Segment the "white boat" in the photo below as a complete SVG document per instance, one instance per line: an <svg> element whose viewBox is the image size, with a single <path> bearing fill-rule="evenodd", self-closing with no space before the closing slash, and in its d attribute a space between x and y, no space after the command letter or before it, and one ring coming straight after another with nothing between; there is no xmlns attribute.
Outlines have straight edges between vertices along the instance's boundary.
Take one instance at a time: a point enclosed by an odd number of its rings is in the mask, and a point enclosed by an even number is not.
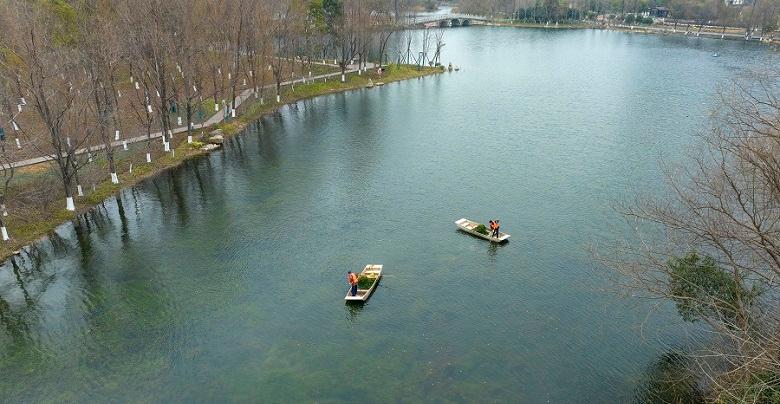
<svg viewBox="0 0 780 404"><path fill-rule="evenodd" d="M347 292L345 299L347 301L366 301L373 292L377 285L381 276L383 265L370 264L365 266L362 272L358 274L358 278L364 276L375 279L368 289L364 289L358 288L356 296L351 296L351 287Z"/></svg>
<svg viewBox="0 0 780 404"><path fill-rule="evenodd" d="M381 81L379 81L374 84L377 86L381 86L385 85L385 83Z"/></svg>
<svg viewBox="0 0 780 404"><path fill-rule="evenodd" d="M373 88L374 86L374 84L372 80L370 78L369 81L367 85L366 84L366 88Z"/></svg>
<svg viewBox="0 0 780 404"><path fill-rule="evenodd" d="M489 227L487 230L489 234L483 234L475 230L480 224L480 223L469 220L465 218L462 218L455 222L459 229L463 231L481 238L497 243L501 243L507 241L510 237L508 233L499 232L499 237L491 237Z"/></svg>

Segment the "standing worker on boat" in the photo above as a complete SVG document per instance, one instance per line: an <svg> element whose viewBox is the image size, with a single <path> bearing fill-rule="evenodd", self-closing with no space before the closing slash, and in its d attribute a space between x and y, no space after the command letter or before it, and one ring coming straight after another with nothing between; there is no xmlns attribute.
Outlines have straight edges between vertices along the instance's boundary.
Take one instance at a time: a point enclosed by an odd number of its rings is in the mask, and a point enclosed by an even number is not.
<svg viewBox="0 0 780 404"><path fill-rule="evenodd" d="M495 220L493 223L493 237L494 237L498 238L500 234L500 230L499 232L500 227L499 220Z"/></svg>
<svg viewBox="0 0 780 404"><path fill-rule="evenodd" d="M348 282L351 286L350 294L353 296L357 296L358 282L358 278L356 274L351 271L348 271L348 276L347 278Z"/></svg>

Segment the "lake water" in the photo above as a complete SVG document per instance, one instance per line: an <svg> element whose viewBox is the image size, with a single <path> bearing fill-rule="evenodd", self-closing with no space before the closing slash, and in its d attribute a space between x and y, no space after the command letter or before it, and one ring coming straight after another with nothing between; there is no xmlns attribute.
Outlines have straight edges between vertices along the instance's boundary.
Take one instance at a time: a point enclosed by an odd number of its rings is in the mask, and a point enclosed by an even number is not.
<svg viewBox="0 0 780 404"><path fill-rule="evenodd" d="M756 44L587 30L552 31L473 27L445 31L444 61L460 65L461 71L325 97L288 106L227 142L225 149L161 175L124 192L37 245L35 251L0 267L0 396L4 401L321 402L360 400L387 402L630 402L646 371L668 345L680 342L685 331L673 311L663 307L645 323L649 303L619 297L591 257L588 244L609 238L622 224L612 207L641 193L663 193L659 161L680 161L705 125L719 84L749 68L778 62L773 53ZM367 263L384 263L385 275L370 301L362 306L344 305L346 270L359 270ZM462 217L483 221L498 217L513 239L498 247L457 231L453 222Z"/></svg>

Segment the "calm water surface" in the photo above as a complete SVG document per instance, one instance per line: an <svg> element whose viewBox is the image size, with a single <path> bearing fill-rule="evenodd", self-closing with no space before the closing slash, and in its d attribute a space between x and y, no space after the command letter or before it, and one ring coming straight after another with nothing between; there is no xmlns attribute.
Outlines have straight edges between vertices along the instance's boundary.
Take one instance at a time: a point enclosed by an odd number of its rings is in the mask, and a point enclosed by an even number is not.
<svg viewBox="0 0 780 404"><path fill-rule="evenodd" d="M419 401L625 402L631 400L648 366L685 333L672 311L663 308L640 328L649 306L612 294L604 272L593 263L587 248L590 241L608 239L614 226L621 225L611 207L637 192L661 192L659 160L679 161L705 124L718 84L751 66L778 62L770 51L752 44L595 31L547 31L473 27L446 31L444 60L462 66L460 72L325 97L287 107L228 142L225 149L129 189L37 245L35 251L0 267L0 390L3 401L338 401L350 399L389 402ZM359 270L367 263L384 263L386 276L366 306L344 305L346 270ZM453 222L462 216L483 221L498 217L513 236L509 244L498 247L456 231Z"/></svg>

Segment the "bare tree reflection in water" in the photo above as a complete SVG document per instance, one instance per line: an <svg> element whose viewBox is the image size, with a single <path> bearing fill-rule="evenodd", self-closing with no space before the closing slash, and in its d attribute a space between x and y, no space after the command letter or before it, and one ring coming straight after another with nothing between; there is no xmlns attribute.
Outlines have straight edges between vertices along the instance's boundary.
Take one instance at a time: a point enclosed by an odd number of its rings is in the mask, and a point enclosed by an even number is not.
<svg viewBox="0 0 780 404"><path fill-rule="evenodd" d="M122 242L123 246L127 246L130 240L128 222L125 211L123 201L120 195L116 195L115 199L117 207L117 213L120 219L121 233L120 237Z"/></svg>
<svg viewBox="0 0 780 404"><path fill-rule="evenodd" d="M185 170L173 170L169 176L169 181L175 203L177 216L178 220L176 225L183 227L187 225L189 220L189 209L187 199L185 198L184 191L182 184L182 175L179 174ZM193 167L187 167L186 171L189 172L196 169Z"/></svg>
<svg viewBox="0 0 780 404"><path fill-rule="evenodd" d="M47 355L44 349L40 346L37 326L40 322L41 311L38 304L42 297L57 278L55 274L41 270L43 262L50 256L56 256L58 251L67 250L67 243L55 232L50 237L23 249L21 253L9 259L0 267L0 271L7 271L13 274L13 281L0 284L0 324L5 329L5 333L0 333L0 343L3 347L0 356L13 355L17 352L26 352L26 365L33 366L36 361L45 360ZM16 294L21 294L21 299L14 298ZM6 335L11 341L5 339Z"/></svg>
<svg viewBox="0 0 780 404"><path fill-rule="evenodd" d="M224 159L223 158L223 163L227 164L229 160L230 160L230 163L236 163L244 169L250 161L247 157L246 152L244 146L244 136L233 136L228 138L224 148L224 152L229 153L230 159Z"/></svg>
<svg viewBox="0 0 780 404"><path fill-rule="evenodd" d="M272 164L272 165L277 163L279 158L278 146L275 140L277 138L270 135L266 135L266 133L274 133L274 122L280 119L281 115L277 113L273 115L273 118L265 118L259 121L258 129L259 143L260 147L258 148L259 154L262 158L262 161Z"/></svg>
<svg viewBox="0 0 780 404"><path fill-rule="evenodd" d="M206 195L206 189L204 185L204 181L201 174L201 169L206 169L207 171L211 171L211 164L210 159L203 159L203 162L192 170L195 176L195 180L199 191L199 203L205 204L207 200Z"/></svg>

